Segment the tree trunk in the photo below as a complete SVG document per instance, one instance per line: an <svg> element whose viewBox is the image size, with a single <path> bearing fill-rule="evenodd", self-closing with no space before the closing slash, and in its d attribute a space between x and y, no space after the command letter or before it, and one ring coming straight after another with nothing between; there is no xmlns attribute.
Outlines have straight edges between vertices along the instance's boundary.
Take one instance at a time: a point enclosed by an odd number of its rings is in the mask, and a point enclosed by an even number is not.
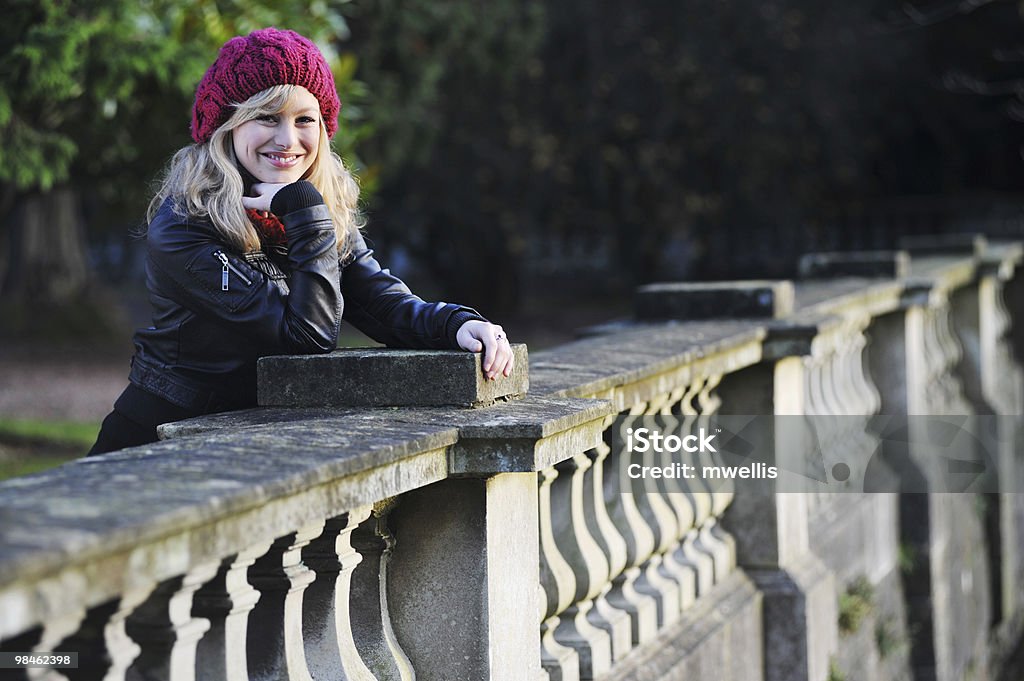
<svg viewBox="0 0 1024 681"><path fill-rule="evenodd" d="M83 221L80 211L78 194L70 188L60 188L44 194L31 194L20 196L9 215L7 226L7 244L6 265L0 295L6 304L19 305L30 305L37 308L51 308L63 306L80 298L87 290L92 280L86 256Z"/></svg>

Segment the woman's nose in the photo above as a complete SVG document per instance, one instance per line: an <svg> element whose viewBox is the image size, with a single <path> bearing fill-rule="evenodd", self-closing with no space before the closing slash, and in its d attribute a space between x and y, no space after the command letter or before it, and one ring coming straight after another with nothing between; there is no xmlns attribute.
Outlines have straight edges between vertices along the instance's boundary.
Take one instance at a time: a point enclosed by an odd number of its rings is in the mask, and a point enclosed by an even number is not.
<svg viewBox="0 0 1024 681"><path fill-rule="evenodd" d="M297 140L297 132L294 125L289 122L284 122L276 127L274 139L275 143L283 149L290 149Z"/></svg>

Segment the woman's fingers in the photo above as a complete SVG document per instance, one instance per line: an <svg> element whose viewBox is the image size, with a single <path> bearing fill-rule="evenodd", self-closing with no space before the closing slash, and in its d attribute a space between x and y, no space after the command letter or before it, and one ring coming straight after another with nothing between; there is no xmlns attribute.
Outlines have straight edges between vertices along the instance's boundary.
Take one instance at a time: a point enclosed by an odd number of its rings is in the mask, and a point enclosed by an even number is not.
<svg viewBox="0 0 1024 681"><path fill-rule="evenodd" d="M506 346L507 356L507 360L505 364L504 368L502 372L504 376L508 377L512 372L514 368L514 355L511 350L509 343L507 341L503 344Z"/></svg>
<svg viewBox="0 0 1024 681"><path fill-rule="evenodd" d="M484 360L484 371L488 379L494 380L500 375L509 376L514 368L514 357L508 340L499 326L498 326L493 336L485 343L487 350ZM493 359L490 358L493 351Z"/></svg>
<svg viewBox="0 0 1024 681"><path fill-rule="evenodd" d="M494 374L493 370L498 353L500 342L495 339L493 335L487 334L483 339L484 346L483 371L488 379L494 379Z"/></svg>
<svg viewBox="0 0 1024 681"><path fill-rule="evenodd" d="M472 320L463 324L457 333L457 342L460 348L473 352L483 352L481 367L486 379L495 381L499 375L509 376L514 368L514 360L510 345L501 326L477 320Z"/></svg>

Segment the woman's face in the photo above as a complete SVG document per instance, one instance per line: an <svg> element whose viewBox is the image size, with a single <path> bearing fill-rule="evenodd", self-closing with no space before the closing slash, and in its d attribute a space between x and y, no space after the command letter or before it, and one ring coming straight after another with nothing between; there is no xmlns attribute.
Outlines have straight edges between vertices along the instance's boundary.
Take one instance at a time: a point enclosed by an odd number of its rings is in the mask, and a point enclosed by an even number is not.
<svg viewBox="0 0 1024 681"><path fill-rule="evenodd" d="M321 120L318 100L305 88L297 87L280 112L248 121L232 131L235 155L245 169L261 182L272 183L291 183L303 178L316 157L319 145Z"/></svg>

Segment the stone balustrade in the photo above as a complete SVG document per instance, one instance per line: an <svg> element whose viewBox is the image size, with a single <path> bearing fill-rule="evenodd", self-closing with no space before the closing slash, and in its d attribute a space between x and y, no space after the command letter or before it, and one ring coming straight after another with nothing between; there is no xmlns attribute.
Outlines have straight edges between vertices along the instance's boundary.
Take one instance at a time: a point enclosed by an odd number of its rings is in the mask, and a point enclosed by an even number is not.
<svg viewBox="0 0 1024 681"><path fill-rule="evenodd" d="M493 384L481 380L478 356L456 353L348 349L317 358L272 358L260 367L260 408L162 426L163 441L0 483L0 651L77 651L78 669L11 671L22 679L387 679L544 680L713 678L722 680L953 679L992 677L1019 642L1024 625L1024 512L1017 418L990 419L978 442L999 469L998 490L912 494L905 476L878 477L892 486L865 491L876 466L898 460L926 479L936 462L917 442L928 435L916 416L1013 416L1021 413L1024 294L1021 247L972 237L908 243L904 252L817 254L804 260L801 281L655 285L638 290L636 318L592 328L576 341L527 356L517 345L518 372ZM656 422L681 433L696 433L734 415L803 419L815 425L815 442L792 441L781 425L761 433L777 460L816 471L745 485L693 477L637 477L632 466L701 465L703 453L628 452L621 443L632 425ZM877 430L895 419L913 435L904 443Z"/></svg>

